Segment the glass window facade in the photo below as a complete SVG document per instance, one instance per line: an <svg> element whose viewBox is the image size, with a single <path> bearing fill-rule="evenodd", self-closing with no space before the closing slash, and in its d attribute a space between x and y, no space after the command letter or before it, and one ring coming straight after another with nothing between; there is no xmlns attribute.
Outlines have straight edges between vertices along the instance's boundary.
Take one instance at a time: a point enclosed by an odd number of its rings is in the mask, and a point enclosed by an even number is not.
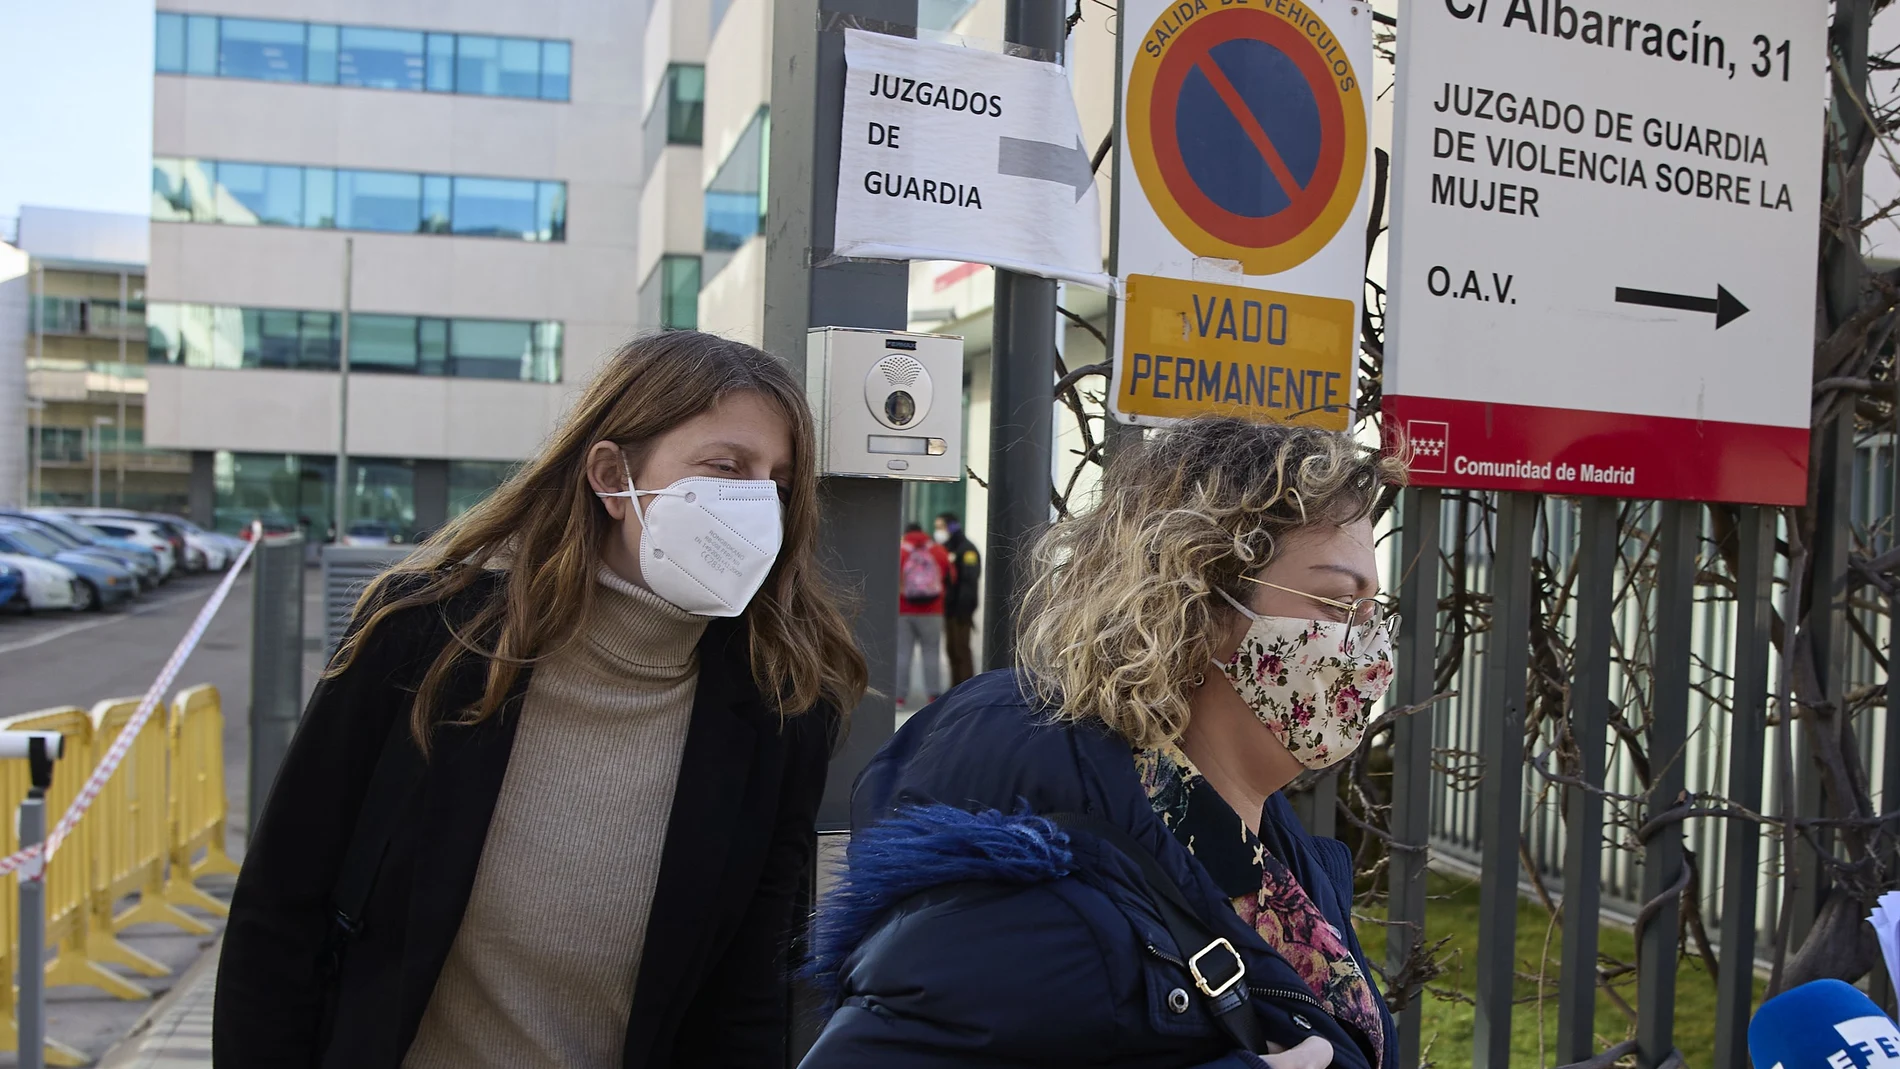
<svg viewBox="0 0 1900 1069"><path fill-rule="evenodd" d="M306 80L312 84L336 85L338 80L339 27L313 24L307 31L306 58Z"/></svg>
<svg viewBox="0 0 1900 1069"><path fill-rule="evenodd" d="M518 465L510 462L470 461L452 461L448 462L448 518L452 520L459 517L481 502L512 475Z"/></svg>
<svg viewBox="0 0 1900 1069"><path fill-rule="evenodd" d="M155 67L159 72L182 73L185 68L186 47L184 17L174 14L170 15L162 14L158 17L155 35Z"/></svg>
<svg viewBox="0 0 1900 1069"><path fill-rule="evenodd" d="M762 107L737 140L704 193L704 244L706 255L703 270L704 278L714 277L729 259L731 252L762 231L766 193L766 167L769 156L769 112Z"/></svg>
<svg viewBox="0 0 1900 1069"><path fill-rule="evenodd" d="M422 32L347 26L340 28L338 54L337 83L342 86L418 91L424 88L424 36Z"/></svg>
<svg viewBox="0 0 1900 1069"><path fill-rule="evenodd" d="M302 530L309 539L321 541L333 535L336 461L332 456L237 453L219 451L213 459L214 528L236 534L255 520ZM415 526L414 461L352 456L348 469L350 525L379 524L405 544L414 540Z"/></svg>
<svg viewBox="0 0 1900 1069"><path fill-rule="evenodd" d="M569 41L428 32L391 28L159 12L156 17L155 64L157 72L410 91L424 91L559 101L570 99L573 54Z"/></svg>
<svg viewBox="0 0 1900 1069"><path fill-rule="evenodd" d="M674 64L668 67L662 82L661 91L643 125L644 170L649 174L667 144L698 145L702 144L705 91L704 67L700 65Z"/></svg>
<svg viewBox="0 0 1900 1069"><path fill-rule="evenodd" d="M39 460L55 463L67 462L76 463L87 459L84 428L50 427L38 427L39 438Z"/></svg>
<svg viewBox="0 0 1900 1069"><path fill-rule="evenodd" d="M700 256L668 255L663 257L658 269L661 291L660 321L664 329L696 329L701 266Z"/></svg>
<svg viewBox="0 0 1900 1069"><path fill-rule="evenodd" d="M266 225L406 233L441 233L535 241L565 241L565 182L501 179L158 157L153 164L153 218L158 221L220 223L230 225Z"/></svg>
<svg viewBox="0 0 1900 1069"><path fill-rule="evenodd" d="M218 76L273 81L300 82L306 80L306 32L301 24L268 20L225 18L219 20Z"/></svg>
<svg viewBox="0 0 1900 1069"><path fill-rule="evenodd" d="M351 371L554 383L561 380L562 324L551 321L494 320L355 313L350 322ZM336 370L341 334L340 313L328 311L268 309L153 302L145 310L149 362L200 368L260 368Z"/></svg>
<svg viewBox="0 0 1900 1069"><path fill-rule="evenodd" d="M184 31L186 43L184 68L182 73L213 76L218 73L219 47L219 20L214 16L193 15L184 17Z"/></svg>

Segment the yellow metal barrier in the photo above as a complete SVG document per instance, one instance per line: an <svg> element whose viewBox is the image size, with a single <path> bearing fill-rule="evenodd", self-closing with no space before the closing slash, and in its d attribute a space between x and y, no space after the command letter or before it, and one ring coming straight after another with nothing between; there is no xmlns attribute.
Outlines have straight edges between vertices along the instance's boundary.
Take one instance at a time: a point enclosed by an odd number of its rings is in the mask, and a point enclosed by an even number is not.
<svg viewBox="0 0 1900 1069"><path fill-rule="evenodd" d="M117 816L101 806L104 794L79 822L62 848L55 853L47 875L47 947L58 947L57 954L47 966L47 984L93 986L124 1000L150 999L149 990L103 967L104 962L117 962L149 975L166 975L165 967L117 942L108 930L101 935L92 920L93 890L97 882L95 840L101 823ZM0 728L15 730L57 730L65 737L65 756L56 763L53 786L47 797L48 828L68 809L111 739L98 740L93 717L78 709L59 709L0 720ZM10 940L18 942L17 922L9 931ZM17 808L17 800L7 800Z"/></svg>
<svg viewBox="0 0 1900 1069"><path fill-rule="evenodd" d="M57 949L58 957L47 966L47 984L77 984L98 987L122 998L149 998L145 989L112 973L90 957L87 918L89 899L89 853L82 838L75 848L56 852L46 871L46 946ZM92 722L85 712L71 706L0 719L0 730L56 731L64 735L65 757L56 764L53 783L46 800L46 809L53 820L69 806L92 770ZM4 954L0 985L0 1049L18 1049L16 992L11 978L17 974L19 928L17 875L9 875L0 882L0 918L4 918L5 938L0 940L0 954ZM21 762L0 762L0 813L16 813L29 787L26 768ZM77 1050L49 1041L45 1049L48 1065L83 1066L88 1060ZM11 854L19 848L16 822L0 818L0 854Z"/></svg>
<svg viewBox="0 0 1900 1069"><path fill-rule="evenodd" d="M46 869L46 946L56 954L46 966L47 986L92 986L124 1000L150 998L146 988L104 967L107 962L150 976L168 976L170 969L120 942L114 934L128 925L160 921L200 935L212 929L177 907L190 906L224 917L228 907L192 884L195 877L238 871L225 849L227 806L224 791L221 703L217 688L206 685L180 690L165 717L150 717L122 761ZM101 702L90 714L71 706L0 719L0 730L56 731L64 737L66 747L45 802L49 826L67 811L91 773L138 708L139 698ZM0 1050L18 1049L17 992L10 978L17 973L19 929L17 876L7 875L0 884ZM0 762L0 857L19 849L15 814L28 791L28 772L23 762ZM87 1064L81 1052L49 1040L46 1064L67 1067ZM115 914L117 903L136 894L136 903Z"/></svg>
<svg viewBox="0 0 1900 1069"><path fill-rule="evenodd" d="M228 907L196 887L192 880L210 874L236 874L239 865L225 852L227 807L222 743L224 722L219 691L212 685L199 685L179 691L170 708L170 780L171 826L170 870L163 896L173 904L199 908L220 917L228 915ZM200 848L205 852L201 860L193 861Z"/></svg>
<svg viewBox="0 0 1900 1069"><path fill-rule="evenodd" d="M118 931L137 923L166 923L194 934L209 934L212 928L179 910L165 895L166 870L171 852L172 806L167 790L167 768L171 747L168 721L154 714L142 727L118 770L107 781L87 818L98 819L91 840L94 854L92 921L95 933L108 940ZM101 702L93 711L95 737L101 756L136 713L140 698ZM121 957L116 959L147 975L166 975L166 967L117 943L148 965ZM115 904L131 893L139 895L137 904L115 915Z"/></svg>

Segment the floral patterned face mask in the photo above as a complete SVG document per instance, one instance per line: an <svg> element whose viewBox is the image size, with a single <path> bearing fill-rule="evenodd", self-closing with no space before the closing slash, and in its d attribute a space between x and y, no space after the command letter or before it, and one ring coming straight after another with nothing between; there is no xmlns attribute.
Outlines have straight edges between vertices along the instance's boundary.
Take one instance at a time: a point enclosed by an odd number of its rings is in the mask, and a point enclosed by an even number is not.
<svg viewBox="0 0 1900 1069"><path fill-rule="evenodd" d="M1253 621L1234 655L1224 664L1216 663L1240 697L1301 765L1312 770L1327 768L1348 756L1363 741L1372 707L1390 686L1394 672L1391 627L1356 628L1346 623L1258 615L1224 591L1217 591L1238 611Z"/></svg>

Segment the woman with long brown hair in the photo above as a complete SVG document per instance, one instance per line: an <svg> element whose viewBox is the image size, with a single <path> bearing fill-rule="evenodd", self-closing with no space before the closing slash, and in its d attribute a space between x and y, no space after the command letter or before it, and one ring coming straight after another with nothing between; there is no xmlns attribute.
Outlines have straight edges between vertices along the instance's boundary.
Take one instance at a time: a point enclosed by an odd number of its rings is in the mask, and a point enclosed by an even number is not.
<svg viewBox="0 0 1900 1069"><path fill-rule="evenodd" d="M755 1065L783 1058L786 1023L784 943L813 852L813 825L832 741L866 685L866 665L815 565L817 513L812 417L790 373L766 352L712 335L679 331L636 340L611 357L544 449L504 485L365 590L346 638L314 693L249 845L222 951L213 1028L218 1065L391 1067Z"/></svg>

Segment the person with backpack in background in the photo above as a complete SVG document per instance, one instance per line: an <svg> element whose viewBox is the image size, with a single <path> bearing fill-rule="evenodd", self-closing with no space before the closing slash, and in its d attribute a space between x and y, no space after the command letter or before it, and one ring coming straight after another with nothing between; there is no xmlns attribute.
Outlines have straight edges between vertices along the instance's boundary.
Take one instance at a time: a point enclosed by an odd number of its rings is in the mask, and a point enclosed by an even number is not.
<svg viewBox="0 0 1900 1069"><path fill-rule="evenodd" d="M955 580L955 567L945 549L934 542L918 523L907 524L900 555L900 591L898 644L896 663L896 708L903 712L909 694L911 658L914 646L921 647L923 674L926 702L935 701L941 691L939 652L942 646L946 591Z"/></svg>
<svg viewBox="0 0 1900 1069"><path fill-rule="evenodd" d="M944 644L951 671L951 688L974 677L974 662L971 646L974 617L980 603L981 553L965 535L959 517L953 512L944 512L936 518L933 537L945 550L953 564L954 576L946 591L944 613Z"/></svg>

